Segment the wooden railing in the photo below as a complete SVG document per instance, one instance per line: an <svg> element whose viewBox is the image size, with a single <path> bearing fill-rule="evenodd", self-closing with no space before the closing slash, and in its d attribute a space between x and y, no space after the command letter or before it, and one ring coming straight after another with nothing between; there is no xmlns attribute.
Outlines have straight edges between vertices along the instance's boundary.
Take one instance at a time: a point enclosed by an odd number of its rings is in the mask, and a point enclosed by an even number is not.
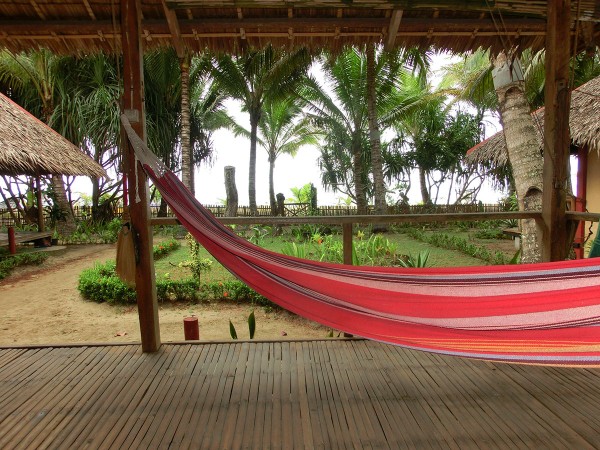
<svg viewBox="0 0 600 450"><path fill-rule="evenodd" d="M505 204L460 204L458 205L400 205L388 207L388 215L404 214L461 213L492 212L501 212L505 210ZM324 205L317 208L314 212L314 216L354 216L358 213L356 207L341 205ZM284 207L286 216L299 217L308 216L311 212L309 203L285 203ZM252 215L249 206L239 206L237 217L272 217L271 207L267 205L258 205L256 216ZM74 217L78 220L85 220L92 217L92 206L73 206ZM13 226L17 224L8 209L0 208L0 227ZM220 218L225 216L226 207L222 205L203 205L206 209L210 210L215 216ZM161 206L152 204L150 208L150 217L157 217ZM15 209L13 212L19 224L27 221L21 212ZM121 217L123 210L122 206L115 206L112 210L113 217ZM374 215L374 210L371 205L367 210L367 215ZM44 211L45 222L49 222L50 218L48 212ZM167 208L167 217L173 217L172 212Z"/></svg>
<svg viewBox="0 0 600 450"><path fill-rule="evenodd" d="M267 225L330 224L342 226L344 264L352 264L352 237L354 224L419 223L437 223L471 221L501 220L508 219L534 219L541 222L542 218L541 212L535 211L520 212L516 211L509 212L483 213L430 214L411 214L387 215L317 216L289 217L227 217L219 218L220 222L227 225L252 225L256 224ZM567 212L567 217L572 220L600 221L600 214ZM154 218L149 221L152 226L180 224L176 218Z"/></svg>

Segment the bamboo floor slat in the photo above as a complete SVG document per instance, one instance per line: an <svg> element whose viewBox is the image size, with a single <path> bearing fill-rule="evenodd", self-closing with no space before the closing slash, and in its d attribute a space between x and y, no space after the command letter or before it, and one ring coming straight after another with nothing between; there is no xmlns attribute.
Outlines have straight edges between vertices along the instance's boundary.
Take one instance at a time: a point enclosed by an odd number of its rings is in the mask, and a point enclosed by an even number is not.
<svg viewBox="0 0 600 450"><path fill-rule="evenodd" d="M221 448L291 449L468 448L600 448L600 370L511 365L461 359L418 352L358 339L346 340L164 344L156 354L144 354L138 345L25 348L0 348L0 448L127 448Z"/></svg>

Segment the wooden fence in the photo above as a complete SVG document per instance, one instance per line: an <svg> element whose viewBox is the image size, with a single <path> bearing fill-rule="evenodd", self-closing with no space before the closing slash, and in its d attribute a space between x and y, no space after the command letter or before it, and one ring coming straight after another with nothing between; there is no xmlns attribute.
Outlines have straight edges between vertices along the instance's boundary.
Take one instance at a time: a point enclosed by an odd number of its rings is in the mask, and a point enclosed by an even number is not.
<svg viewBox="0 0 600 450"><path fill-rule="evenodd" d="M412 214L477 213L490 213L506 211L505 204L463 204L461 205L412 205L392 206L388 208L387 214ZM344 216L357 215L356 207L343 205L325 206L319 206L316 211L312 211L309 203L285 203L285 217L320 216ZM76 206L72 209L77 220L86 220L92 217L92 206ZM0 227L14 226L16 221L7 209L0 209ZM217 217L225 217L225 205L204 205ZM257 217L271 217L271 209L269 205L259 205ZM238 206L238 217L252 217L249 206ZM151 217L158 217L160 205L150 205ZM19 224L28 223L21 213L15 210L14 214ZM120 217L122 213L122 207L114 207L114 217ZM375 214L372 206L367 209L367 215ZM168 209L166 217L172 217L172 213ZM49 223L49 214L45 213L45 220Z"/></svg>

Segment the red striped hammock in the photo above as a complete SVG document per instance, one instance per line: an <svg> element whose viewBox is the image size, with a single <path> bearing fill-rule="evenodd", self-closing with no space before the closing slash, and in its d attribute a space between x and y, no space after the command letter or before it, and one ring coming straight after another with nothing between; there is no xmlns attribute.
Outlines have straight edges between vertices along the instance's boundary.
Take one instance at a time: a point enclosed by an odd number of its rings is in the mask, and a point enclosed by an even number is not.
<svg viewBox="0 0 600 450"><path fill-rule="evenodd" d="M363 337L410 348L457 356L520 363L582 366L600 366L600 258L524 265L441 268L399 268L350 266L304 260L272 252L253 245L225 227L199 203L172 172L167 171L129 127L128 133L145 170L183 225L213 256L248 286L287 310L330 327Z"/></svg>

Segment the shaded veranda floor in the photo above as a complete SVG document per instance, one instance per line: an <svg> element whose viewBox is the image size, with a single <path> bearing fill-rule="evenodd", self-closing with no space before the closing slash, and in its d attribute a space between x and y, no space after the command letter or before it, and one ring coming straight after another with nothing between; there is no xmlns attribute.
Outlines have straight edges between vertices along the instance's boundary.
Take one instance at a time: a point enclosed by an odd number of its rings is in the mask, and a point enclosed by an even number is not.
<svg viewBox="0 0 600 450"><path fill-rule="evenodd" d="M253 448L540 448L599 448L600 440L600 370L552 368L499 364L433 355L362 340L329 340L321 341L182 344L164 344L157 354L143 354L138 345L128 345L0 349L0 448Z"/></svg>

